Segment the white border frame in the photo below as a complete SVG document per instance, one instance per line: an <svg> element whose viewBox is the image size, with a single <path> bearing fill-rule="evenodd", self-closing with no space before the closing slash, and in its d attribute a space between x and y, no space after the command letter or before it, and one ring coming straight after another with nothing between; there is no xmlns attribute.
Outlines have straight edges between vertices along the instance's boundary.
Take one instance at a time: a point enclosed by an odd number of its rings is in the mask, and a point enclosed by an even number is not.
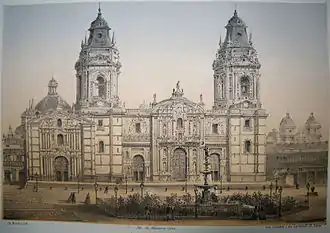
<svg viewBox="0 0 330 233"><path fill-rule="evenodd" d="M304 228L284 227L279 226L270 228L262 226L260 227L214 227L168 227L148 227L126 226L103 224L70 223L38 222L21 222L24 224L11 225L6 221L0 220L0 231L5 233L14 232L12 233L21 232L27 233L46 232L50 233L57 232L106 232L127 232L131 233L136 232L192 232L240 232L263 232L267 231L274 232L278 231L287 232L291 232L308 233L313 230L308 227ZM3 5L24 5L58 3L98 2L95 0L0 0L0 73L2 78L2 59L3 21ZM330 58L330 0L261 0L257 1L245 0L240 0L236 2L262 2L266 3L275 2L304 3L326 3L327 10L328 50L329 58ZM317 232L329 232L330 228L328 224L326 227L321 227L317 228ZM330 216L330 203L328 200L327 205L327 216ZM0 209L2 209L2 192L0 192L0 196L1 200L0 205ZM328 178L328 193L330 193L330 181ZM232 0L218 0L216 1L231 2L235 2ZM109 2L112 0L98 0L104 2ZM2 96L0 91L0 103L2 103ZM2 89L2 82L0 82L0 90ZM207 1L205 0L190 0L193 1ZM329 73L330 71L330 59L329 60L329 67ZM1 171L0 178L2 181L2 173ZM328 160L328 168L330 164L330 160ZM0 147L1 156L2 156L1 148ZM153 0L156 1L163 1L161 0ZM183 1L190 1L188 0L180 0ZM0 110L1 115L2 106ZM1 132L0 139L2 136Z"/></svg>

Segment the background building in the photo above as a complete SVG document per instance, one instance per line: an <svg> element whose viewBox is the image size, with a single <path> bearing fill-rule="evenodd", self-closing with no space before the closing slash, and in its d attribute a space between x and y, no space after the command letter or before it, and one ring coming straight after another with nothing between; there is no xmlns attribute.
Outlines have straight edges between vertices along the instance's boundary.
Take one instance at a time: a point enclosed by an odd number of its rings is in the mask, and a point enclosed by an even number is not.
<svg viewBox="0 0 330 233"><path fill-rule="evenodd" d="M3 172L4 182L10 184L17 183L21 181L24 182L26 176L25 171L26 171L25 162L24 139L20 136L22 132L18 132L22 129L18 128L14 133L10 127L7 135L3 135L2 139L3 157Z"/></svg>
<svg viewBox="0 0 330 233"><path fill-rule="evenodd" d="M57 93L58 83L53 77L48 83L48 95L36 105L32 102L22 115L21 127L24 132L29 179L37 176L43 180L52 180L63 181L79 179L83 180L116 181L126 178L135 181L165 182L178 181L200 181L204 154L202 146L206 145L210 148L212 177L213 181L254 182L265 181L265 123L268 115L262 107L260 97L260 66L257 53L251 40L252 36L247 34L247 27L236 11L226 26L226 36L223 42L220 38L219 47L213 64L214 78L214 109L205 109L202 94L198 104L186 98L179 81L167 99L158 101L155 93L150 104L144 104L135 109L127 109L119 96L119 79L121 64L114 34L103 17L100 8L97 17L91 24L89 30L89 37L82 41L80 55L75 65L76 75L76 102L72 107Z"/></svg>
<svg viewBox="0 0 330 233"><path fill-rule="evenodd" d="M308 183L321 184L326 184L327 180L328 152L328 142L323 140L322 141L321 128L321 124L316 119L313 113L308 117L304 126L299 130L288 112L285 117L281 120L279 130L274 129L267 136L267 147L266 151L267 155L267 168L266 170L268 179L281 179L287 183L293 185L297 184L304 185Z"/></svg>

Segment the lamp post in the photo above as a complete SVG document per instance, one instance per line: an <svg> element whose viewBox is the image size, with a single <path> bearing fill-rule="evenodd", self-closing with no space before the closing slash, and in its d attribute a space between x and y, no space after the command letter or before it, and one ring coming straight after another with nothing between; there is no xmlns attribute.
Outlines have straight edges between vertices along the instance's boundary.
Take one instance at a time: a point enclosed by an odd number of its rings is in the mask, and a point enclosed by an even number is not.
<svg viewBox="0 0 330 233"><path fill-rule="evenodd" d="M143 198L143 192L144 184L143 181L140 185L141 193L141 198Z"/></svg>
<svg viewBox="0 0 330 233"><path fill-rule="evenodd" d="M80 174L78 174L77 181L77 188L78 190L77 191L79 195L80 189Z"/></svg>
<svg viewBox="0 0 330 233"><path fill-rule="evenodd" d="M223 178L221 174L220 176L220 194L222 194L223 186Z"/></svg>
<svg viewBox="0 0 330 233"><path fill-rule="evenodd" d="M282 209L282 193L283 189L281 185L278 190L279 196L279 206L278 213L278 217L281 217Z"/></svg>
<svg viewBox="0 0 330 233"><path fill-rule="evenodd" d="M198 216L197 213L197 194L198 190L196 186L194 189L195 197L195 216L196 220Z"/></svg>
<svg viewBox="0 0 330 233"><path fill-rule="evenodd" d="M126 195L128 192L128 179L126 174L125 176L125 185L126 183L125 191Z"/></svg>
<svg viewBox="0 0 330 233"><path fill-rule="evenodd" d="M115 197L115 216L117 216L118 212L118 207L117 209L118 206L118 202L117 204L118 200L118 187L116 186L114 187Z"/></svg>
<svg viewBox="0 0 330 233"><path fill-rule="evenodd" d="M277 192L279 188L278 183L278 178L276 178L275 181L275 191Z"/></svg>
<svg viewBox="0 0 330 233"><path fill-rule="evenodd" d="M306 186L307 192L306 191L306 196L307 200L308 208L310 207L310 194L309 196L310 192L309 194L310 186L309 181Z"/></svg>
<svg viewBox="0 0 330 233"><path fill-rule="evenodd" d="M270 197L272 197L273 184L272 181L269 187L270 191Z"/></svg>
<svg viewBox="0 0 330 233"><path fill-rule="evenodd" d="M39 186L38 181L38 176L39 176L37 172L35 175L36 184L34 185L36 185L35 190L37 193L38 191Z"/></svg>
<svg viewBox="0 0 330 233"><path fill-rule="evenodd" d="M187 183L188 177L186 173L185 180L185 191L187 194Z"/></svg>
<svg viewBox="0 0 330 233"><path fill-rule="evenodd" d="M95 204L97 204L97 199L98 189L98 185L96 180L94 184L95 196Z"/></svg>

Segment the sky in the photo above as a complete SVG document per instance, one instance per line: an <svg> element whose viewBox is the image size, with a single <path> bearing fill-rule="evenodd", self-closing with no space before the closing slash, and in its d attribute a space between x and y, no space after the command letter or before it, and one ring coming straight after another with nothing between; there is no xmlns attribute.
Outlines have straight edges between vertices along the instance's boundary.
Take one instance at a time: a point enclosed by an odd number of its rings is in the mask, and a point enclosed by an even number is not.
<svg viewBox="0 0 330 233"><path fill-rule="evenodd" d="M214 2L101 2L102 13L111 28L115 31L117 44L119 48L122 66L119 81L119 95L128 108L135 108L145 101L151 103L153 93L157 93L157 101L170 97L172 89L179 80L186 97L193 101L198 101L201 93L207 108L211 108L213 104L213 76L212 65L218 46L219 38L225 36L225 25L232 15L235 7L235 3ZM267 122L267 131L277 128L282 117L289 111L298 126L302 127L310 114L314 113L318 121L322 124L324 137L328 137L329 121L328 100L329 76L326 34L326 8L324 4L254 3L239 3L236 8L240 17L244 20L253 36L253 43L258 52L261 65L261 100L269 115ZM35 98L36 104L46 95L48 82L53 75L59 83L58 92L71 105L75 100L75 73L74 66L79 56L80 44L91 23L97 16L98 3L48 4L24 6L6 6L4 10L2 94L2 130L7 131L9 124L16 128L20 123L20 115L28 107L29 99Z"/></svg>

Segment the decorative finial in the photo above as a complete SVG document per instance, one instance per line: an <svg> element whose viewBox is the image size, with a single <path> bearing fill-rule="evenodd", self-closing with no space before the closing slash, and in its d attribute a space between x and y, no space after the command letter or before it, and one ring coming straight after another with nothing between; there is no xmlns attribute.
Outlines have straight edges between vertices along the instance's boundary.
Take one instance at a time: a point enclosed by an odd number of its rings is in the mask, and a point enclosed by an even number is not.
<svg viewBox="0 0 330 233"><path fill-rule="evenodd" d="M252 40L252 32L250 32L249 37L249 41L251 44Z"/></svg>
<svg viewBox="0 0 330 233"><path fill-rule="evenodd" d="M85 44L87 44L87 31L85 31Z"/></svg>
<svg viewBox="0 0 330 233"><path fill-rule="evenodd" d="M219 46L221 47L222 43L222 39L220 34Z"/></svg>
<svg viewBox="0 0 330 233"><path fill-rule="evenodd" d="M156 103L156 93L154 93L153 96L153 103Z"/></svg>
<svg viewBox="0 0 330 233"><path fill-rule="evenodd" d="M81 42L81 48L83 48L84 44L83 39Z"/></svg>
<svg viewBox="0 0 330 233"><path fill-rule="evenodd" d="M178 81L176 85L177 90L180 90L180 81Z"/></svg>
<svg viewBox="0 0 330 233"><path fill-rule="evenodd" d="M200 94L200 103L203 103L203 96L204 95Z"/></svg>
<svg viewBox="0 0 330 233"><path fill-rule="evenodd" d="M115 41L115 32L113 30L112 41L113 46L116 42Z"/></svg>
<svg viewBox="0 0 330 233"><path fill-rule="evenodd" d="M234 11L234 15L236 18L238 14L237 13L237 2L235 5Z"/></svg>
<svg viewBox="0 0 330 233"><path fill-rule="evenodd" d="M98 13L98 15L101 15L101 11L100 2L97 4L99 4Z"/></svg>

